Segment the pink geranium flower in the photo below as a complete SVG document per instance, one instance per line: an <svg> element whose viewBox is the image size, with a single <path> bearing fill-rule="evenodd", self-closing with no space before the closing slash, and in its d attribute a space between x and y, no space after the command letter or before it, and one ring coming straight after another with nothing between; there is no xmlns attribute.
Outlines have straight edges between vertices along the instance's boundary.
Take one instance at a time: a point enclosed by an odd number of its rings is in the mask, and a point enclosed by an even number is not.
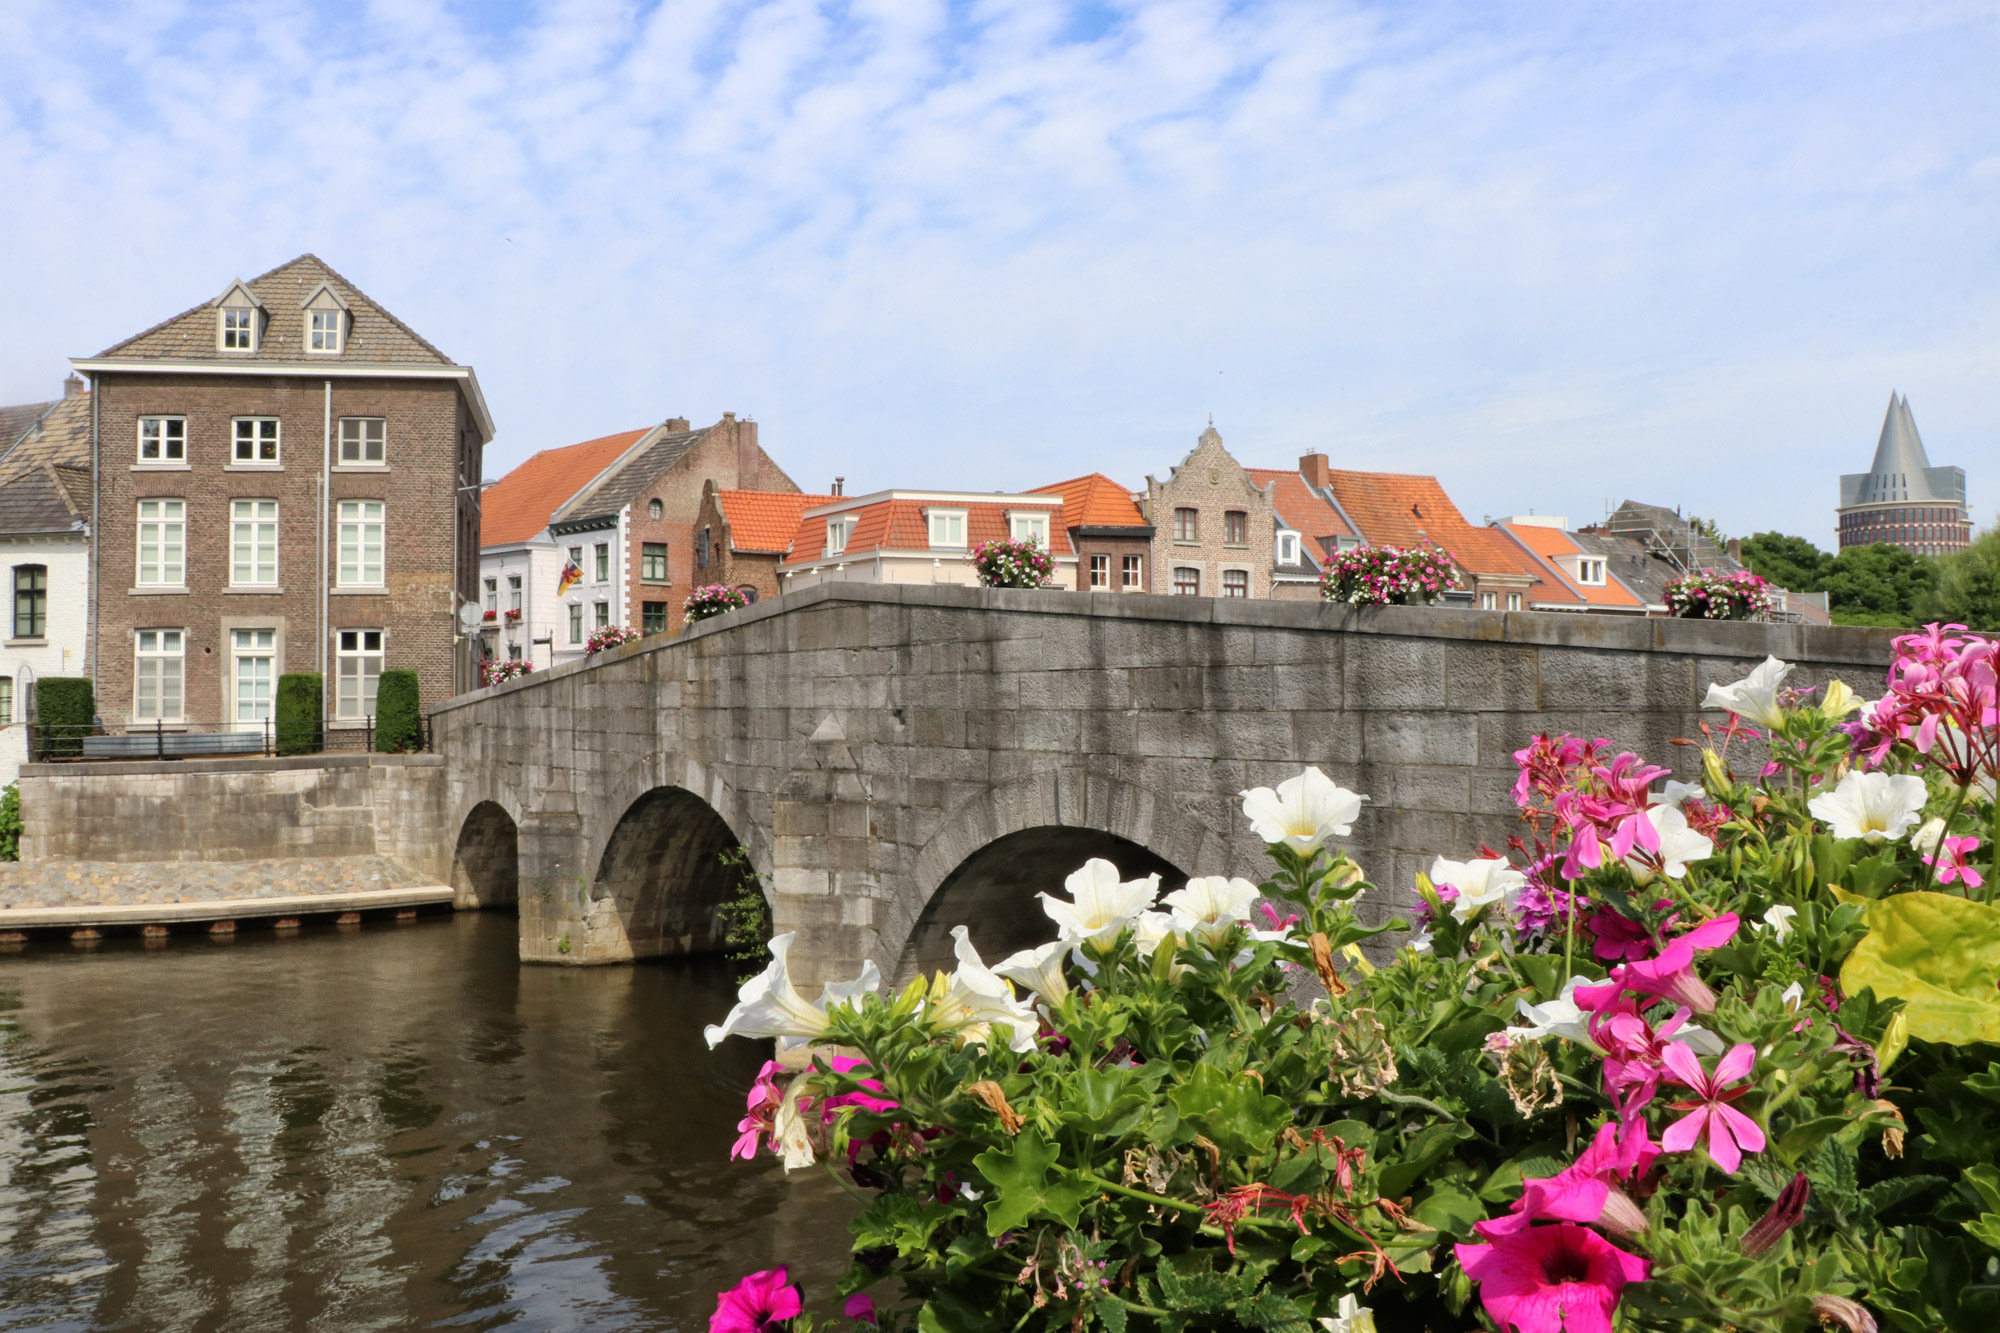
<svg viewBox="0 0 2000 1333"><path fill-rule="evenodd" d="M1630 1120L1653 1099L1663 1075L1663 1056L1667 1047L1697 1040L1714 1041L1711 1035L1692 1030L1682 1033L1692 1013L1685 1005L1655 1026L1641 1015L1637 1002L1629 996L1619 996L1597 1009L1587 1026L1591 1040L1605 1055L1602 1073L1606 1089L1625 1120ZM1577 997L1588 988L1578 987Z"/></svg>
<svg viewBox="0 0 2000 1333"><path fill-rule="evenodd" d="M747 1115L738 1123L738 1137L730 1153L730 1159L750 1160L754 1158L761 1137L770 1135L777 1111L783 1102L783 1093L774 1080L784 1067L775 1061L767 1061L760 1070L747 1097Z"/></svg>
<svg viewBox="0 0 2000 1333"><path fill-rule="evenodd" d="M899 1103L883 1097L871 1096L870 1092L884 1092L884 1085L877 1079L861 1079L860 1087L869 1091L840 1094L827 1097L822 1106L822 1122L830 1124L835 1118L835 1113L844 1106L855 1106L876 1113L882 1113L900 1108ZM829 1061L830 1068L837 1072L848 1073L868 1067L867 1061L861 1057L833 1056Z"/></svg>
<svg viewBox="0 0 2000 1333"><path fill-rule="evenodd" d="M802 1311L802 1301L798 1289L788 1284L787 1269L782 1265L775 1269L752 1273L744 1277L735 1287L719 1295L717 1308L709 1323L709 1333L763 1333L777 1323L798 1317Z"/></svg>
<svg viewBox="0 0 2000 1333"><path fill-rule="evenodd" d="M1682 1045L1670 1044L1661 1056L1668 1073L1695 1092L1695 1099L1673 1103L1674 1109L1691 1111L1662 1134L1661 1147L1670 1152L1689 1152L1706 1136L1708 1154L1724 1171L1733 1174L1739 1168L1743 1152L1761 1152L1766 1145L1765 1135L1755 1121L1729 1104L1749 1091L1749 1087L1727 1087L1747 1078L1755 1062L1755 1047L1749 1043L1739 1043L1720 1059L1712 1076L1706 1072L1693 1052Z"/></svg>
<svg viewBox="0 0 2000 1333"><path fill-rule="evenodd" d="M1936 868L1938 884L1962 882L1968 890L1983 887L1983 877L1967 863L1966 856L1980 845L1980 839L1971 836L1959 837L1944 836L1939 839L1937 857L1926 855L1921 859Z"/></svg>
<svg viewBox="0 0 2000 1333"><path fill-rule="evenodd" d="M1498 1327L1513 1333L1611 1333L1611 1315L1628 1283L1646 1280L1650 1266L1646 1261L1623 1251L1589 1229L1570 1221L1501 1233L1486 1222L1474 1228L1491 1243L1456 1245L1457 1259L1469 1277L1479 1284L1482 1303Z"/></svg>

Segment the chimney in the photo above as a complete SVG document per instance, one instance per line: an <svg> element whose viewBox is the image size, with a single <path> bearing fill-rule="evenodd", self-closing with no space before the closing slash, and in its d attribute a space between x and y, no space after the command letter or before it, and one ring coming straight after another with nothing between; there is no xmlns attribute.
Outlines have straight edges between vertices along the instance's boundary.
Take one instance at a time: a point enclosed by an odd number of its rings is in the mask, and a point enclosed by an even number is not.
<svg viewBox="0 0 2000 1333"><path fill-rule="evenodd" d="M1330 479L1327 456L1322 453L1314 452L1301 457L1299 461L1299 471L1306 482L1311 486L1317 488L1324 488L1329 485Z"/></svg>
<svg viewBox="0 0 2000 1333"><path fill-rule="evenodd" d="M736 420L736 414L732 411L726 411L722 414L721 421L722 424L734 424Z"/></svg>
<svg viewBox="0 0 2000 1333"><path fill-rule="evenodd" d="M837 497L844 495L844 477L837 477L833 481L831 494Z"/></svg>
<svg viewBox="0 0 2000 1333"><path fill-rule="evenodd" d="M85 381L79 376L73 373L63 381L63 398L68 398L85 391Z"/></svg>
<svg viewBox="0 0 2000 1333"><path fill-rule="evenodd" d="M664 428L671 432L686 432L691 429L689 419L681 417L670 417L664 423Z"/></svg>
<svg viewBox="0 0 2000 1333"><path fill-rule="evenodd" d="M1727 544L1727 553L1732 560L1738 563L1742 563L1742 538L1731 537Z"/></svg>

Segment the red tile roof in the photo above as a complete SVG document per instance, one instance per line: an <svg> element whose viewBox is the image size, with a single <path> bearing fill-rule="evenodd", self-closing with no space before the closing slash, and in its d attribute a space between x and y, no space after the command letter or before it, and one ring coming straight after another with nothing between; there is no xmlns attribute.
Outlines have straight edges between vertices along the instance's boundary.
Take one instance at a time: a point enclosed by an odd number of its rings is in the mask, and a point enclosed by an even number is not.
<svg viewBox="0 0 2000 1333"><path fill-rule="evenodd" d="M481 547L506 545L530 540L546 528L553 513L648 432L643 429L610 435L564 447L540 451L482 491Z"/></svg>
<svg viewBox="0 0 2000 1333"><path fill-rule="evenodd" d="M1540 525L1501 523L1495 528L1544 561L1542 586L1535 590L1534 599L1544 604L1567 603L1633 609L1641 609L1644 603L1611 574L1604 585L1584 584L1575 579L1561 563L1562 559L1587 554L1564 530Z"/></svg>
<svg viewBox="0 0 2000 1333"><path fill-rule="evenodd" d="M1297 471L1245 468L1259 487L1277 483L1273 496L1275 509L1283 523L1309 538L1333 538L1357 536L1334 508L1313 490Z"/></svg>
<svg viewBox="0 0 2000 1333"><path fill-rule="evenodd" d="M1358 535L1371 545L1410 547L1432 542L1444 549L1473 574L1543 576L1538 565L1501 533L1468 524L1434 476L1330 470L1329 486L1342 509L1362 529Z"/></svg>
<svg viewBox="0 0 2000 1333"><path fill-rule="evenodd" d="M1129 489L1099 472L1066 481L1034 488L1029 494L1060 494L1063 499L1062 525L1066 528L1089 527L1143 527L1148 526Z"/></svg>
<svg viewBox="0 0 2000 1333"><path fill-rule="evenodd" d="M826 543L826 526L829 518L853 518L857 522L842 552L849 556L875 551L925 551L930 549L925 510L933 507L967 511L967 549L987 541L1006 539L1009 535L1008 510L1017 506L1005 501L932 502L909 499L888 498L832 515L802 516L785 563L821 559ZM1052 524L1051 553L1058 556L1074 554L1064 524Z"/></svg>
<svg viewBox="0 0 2000 1333"><path fill-rule="evenodd" d="M803 510L834 501L838 496L743 490L719 490L716 497L728 526L731 548L735 550L784 554L790 549L793 538L798 531Z"/></svg>

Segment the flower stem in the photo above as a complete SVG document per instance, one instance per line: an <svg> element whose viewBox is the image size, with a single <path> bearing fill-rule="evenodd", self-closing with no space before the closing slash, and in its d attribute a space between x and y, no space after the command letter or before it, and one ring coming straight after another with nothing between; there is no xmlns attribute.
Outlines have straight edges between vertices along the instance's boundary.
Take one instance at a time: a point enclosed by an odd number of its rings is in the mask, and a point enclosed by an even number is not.
<svg viewBox="0 0 2000 1333"><path fill-rule="evenodd" d="M1183 1212L1200 1213L1204 1211L1202 1205L1133 1189L1110 1181L1092 1172L1080 1170L1079 1175L1096 1187L1110 1193L1121 1195Z"/></svg>

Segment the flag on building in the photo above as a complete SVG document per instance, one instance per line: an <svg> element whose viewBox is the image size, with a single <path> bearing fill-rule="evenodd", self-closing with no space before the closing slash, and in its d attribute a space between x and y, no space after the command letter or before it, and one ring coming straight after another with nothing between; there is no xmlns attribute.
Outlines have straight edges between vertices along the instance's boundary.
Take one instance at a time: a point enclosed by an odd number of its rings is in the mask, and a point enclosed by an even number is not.
<svg viewBox="0 0 2000 1333"><path fill-rule="evenodd" d="M560 576L557 592L558 597L563 595L580 581L582 577L582 570L573 562L567 562Z"/></svg>

